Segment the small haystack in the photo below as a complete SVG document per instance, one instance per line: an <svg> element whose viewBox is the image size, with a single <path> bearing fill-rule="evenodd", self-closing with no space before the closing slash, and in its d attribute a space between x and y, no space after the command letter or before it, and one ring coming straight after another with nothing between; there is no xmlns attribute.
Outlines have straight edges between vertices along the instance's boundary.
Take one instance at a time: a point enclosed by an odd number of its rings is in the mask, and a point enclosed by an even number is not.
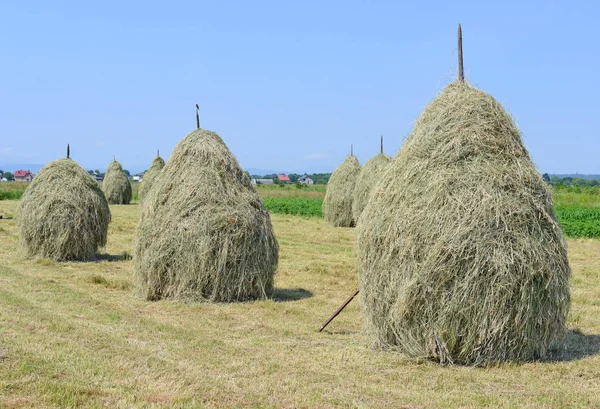
<svg viewBox="0 0 600 409"><path fill-rule="evenodd" d="M520 134L512 118L493 97L459 80L449 85L426 107L404 145L385 172L362 215L358 231L358 253L361 291L367 330L379 345L394 346L411 357L424 357L441 362L479 365L505 361L528 361L546 356L550 348L560 342L566 331L565 322L570 305L569 282L570 271L565 243L552 208L551 195L522 143Z"/></svg>
<svg viewBox="0 0 600 409"><path fill-rule="evenodd" d="M361 171L361 166L357 158L351 153L333 173L328 182L325 196L322 207L323 213L325 220L335 227L353 227L355 224L355 219L353 218L352 205L355 187L357 179Z"/></svg>
<svg viewBox="0 0 600 409"><path fill-rule="evenodd" d="M130 204L132 197L132 189L131 184L120 163L115 160L113 160L107 168L103 182L103 190L107 199L110 204Z"/></svg>
<svg viewBox="0 0 600 409"><path fill-rule="evenodd" d="M383 138L382 136L380 153L369 160L363 167L357 179L354 194L352 206L353 217L356 223L358 222L360 215L368 203L369 197L374 185L380 180L384 169L390 162L392 159L383 152Z"/></svg>
<svg viewBox="0 0 600 409"><path fill-rule="evenodd" d="M55 260L88 260L93 258L99 247L103 247L106 243L108 225L110 220L110 212L107 201L97 182L91 178L87 172L70 158L52 161L40 171L26 189L19 204L19 214L18 223L22 244L28 256L48 258Z"/></svg>
<svg viewBox="0 0 600 409"><path fill-rule="evenodd" d="M152 188L144 199L135 246L135 270L138 294L147 299L154 300L167 297L190 300L220 302L242 301L271 297L273 289L273 280L278 261L278 247L269 216L260 197L228 148L216 133L198 128L180 141L171 154L169 161L156 179Z"/></svg>
<svg viewBox="0 0 600 409"><path fill-rule="evenodd" d="M142 180L139 187L139 201L141 205L145 196L146 196L153 184L160 171L164 168L165 164L164 160L157 154L156 158L153 161L150 168L145 172Z"/></svg>

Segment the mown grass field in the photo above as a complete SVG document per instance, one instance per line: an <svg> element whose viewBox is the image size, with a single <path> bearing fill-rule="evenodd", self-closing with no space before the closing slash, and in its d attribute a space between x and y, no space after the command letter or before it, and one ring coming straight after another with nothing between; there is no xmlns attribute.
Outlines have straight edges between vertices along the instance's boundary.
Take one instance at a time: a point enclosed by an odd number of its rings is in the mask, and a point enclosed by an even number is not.
<svg viewBox="0 0 600 409"><path fill-rule="evenodd" d="M19 252L16 219L0 220L0 408L91 408L286 407L321 408L340 407L423 408L489 407L500 408L529 407L581 408L600 407L600 240L568 239L569 255L573 270L572 297L567 348L550 361L488 368L454 367L407 360L398 352L373 350L361 331L360 296L321 334L316 329L358 286L354 256L355 229L331 228L320 218L274 214L272 218L280 246L280 262L274 300L245 303L190 305L171 301L149 302L133 297L132 248L139 207L135 205L113 207L107 247L94 263L58 263L23 259ZM0 215L15 216L18 201L0 201Z"/></svg>

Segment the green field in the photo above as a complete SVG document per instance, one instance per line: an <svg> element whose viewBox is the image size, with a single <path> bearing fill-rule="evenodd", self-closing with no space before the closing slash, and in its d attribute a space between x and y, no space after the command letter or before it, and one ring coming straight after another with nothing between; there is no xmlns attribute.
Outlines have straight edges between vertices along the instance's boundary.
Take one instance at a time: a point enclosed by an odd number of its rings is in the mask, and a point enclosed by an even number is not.
<svg viewBox="0 0 600 409"><path fill-rule="evenodd" d="M566 236L574 238L600 238L600 187L586 187L571 186L553 188L554 209ZM269 211L276 214L285 214L312 217L322 217L322 204L326 189L326 185L318 185L298 187L294 185L258 185L257 189ZM26 182L6 182L0 184L0 200L11 199L19 199L27 186ZM138 197L139 183L132 183L133 191L133 200L137 201Z"/></svg>

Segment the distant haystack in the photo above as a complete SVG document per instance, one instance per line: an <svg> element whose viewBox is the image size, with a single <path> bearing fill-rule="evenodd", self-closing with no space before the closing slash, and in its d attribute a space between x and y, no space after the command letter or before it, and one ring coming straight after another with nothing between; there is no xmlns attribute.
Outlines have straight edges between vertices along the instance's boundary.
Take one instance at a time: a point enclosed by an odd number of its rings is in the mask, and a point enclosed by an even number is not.
<svg viewBox="0 0 600 409"><path fill-rule="evenodd" d="M199 129L189 134L176 146L164 168L156 179L152 188L144 199L135 247L135 270L139 295L147 299L173 298L219 302L244 301L272 296L274 276L278 261L278 246L268 213L249 179L220 137L215 132Z"/></svg>
<svg viewBox="0 0 600 409"><path fill-rule="evenodd" d="M131 184L120 163L116 161L112 161L107 168L103 182L103 188L107 201L111 204L130 204L132 197L132 189Z"/></svg>
<svg viewBox="0 0 600 409"><path fill-rule="evenodd" d="M18 223L22 244L28 256L48 258L55 260L88 260L93 258L99 248L106 244L107 231L110 218L110 211L104 195L97 183L87 172L71 159L61 159L48 163L36 176L26 189L19 204L19 216Z"/></svg>
<svg viewBox="0 0 600 409"><path fill-rule="evenodd" d="M352 208L354 221L357 223L362 212L368 203L369 197L374 185L381 179L383 171L390 162L391 158L383 153L383 148L382 146L381 153L370 159L363 167L357 179L354 194Z"/></svg>
<svg viewBox="0 0 600 409"><path fill-rule="evenodd" d="M326 192L322 207L325 220L335 227L352 227L356 224L353 217L352 206L356 181L361 171L361 167L355 155L351 154L342 163L332 174L327 185Z"/></svg>
<svg viewBox="0 0 600 409"><path fill-rule="evenodd" d="M145 172L141 183L139 187L139 201L141 205L144 198L147 194L152 186L156 178L165 165L164 160L158 155L153 161L151 167Z"/></svg>
<svg viewBox="0 0 600 409"><path fill-rule="evenodd" d="M361 290L367 331L378 345L395 346L409 356L429 358L440 362L481 365L503 361L527 361L546 356L551 346L559 343L566 332L565 323L570 304L569 285L570 270L565 243L553 212L551 195L522 143L519 131L510 116L493 97L459 80L447 86L437 98L427 106L397 156L386 169L362 215L358 230L358 253Z"/></svg>

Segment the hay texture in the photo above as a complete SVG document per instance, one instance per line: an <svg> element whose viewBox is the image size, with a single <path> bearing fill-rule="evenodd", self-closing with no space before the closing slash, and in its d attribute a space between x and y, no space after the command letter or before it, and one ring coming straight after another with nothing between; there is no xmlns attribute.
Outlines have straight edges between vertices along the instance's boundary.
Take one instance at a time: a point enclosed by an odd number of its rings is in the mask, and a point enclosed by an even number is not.
<svg viewBox="0 0 600 409"><path fill-rule="evenodd" d="M384 153L380 153L372 158L363 166L357 179L354 194L352 205L352 209L354 221L358 222L360 216L368 202L370 194L375 184L381 179L383 171L392 159Z"/></svg>
<svg viewBox="0 0 600 409"><path fill-rule="evenodd" d="M103 182L103 190L107 200L111 204L130 204L132 197L132 189L131 184L120 163L116 161L112 161L107 168Z"/></svg>
<svg viewBox="0 0 600 409"><path fill-rule="evenodd" d="M156 178L165 165L164 160L158 155L153 161L150 168L146 171L140 184L139 191L139 201L141 205L144 198L147 194L152 186Z"/></svg>
<svg viewBox="0 0 600 409"><path fill-rule="evenodd" d="M354 227L355 221L353 217L352 206L355 188L357 179L361 171L361 166L355 155L349 155L333 173L329 179L322 207L324 217L326 221L335 227Z"/></svg>
<svg viewBox="0 0 600 409"><path fill-rule="evenodd" d="M273 280L278 261L278 247L269 216L257 192L219 135L199 128L189 134L177 145L144 202L138 227L135 249L135 269L138 293L146 299L153 300L167 297L195 301L228 302L267 298L273 293Z"/></svg>
<svg viewBox="0 0 600 409"><path fill-rule="evenodd" d="M28 256L46 258L57 260L88 260L94 257L99 247L103 247L106 243L108 225L110 220L110 211L105 197L97 182L91 178L89 174L71 159L61 159L49 163L36 175L25 191L20 202L18 223L22 245Z"/></svg>
<svg viewBox="0 0 600 409"><path fill-rule="evenodd" d="M493 97L464 83L457 82L449 85L423 112L405 143L376 187L358 225L358 259L367 331L379 345L396 347L411 357L424 357L444 363L483 365L503 361L527 361L545 357L552 345L558 345L566 331L565 322L570 305L569 282L570 271L565 243L553 211L550 193L523 146L519 132L511 117Z"/></svg>

